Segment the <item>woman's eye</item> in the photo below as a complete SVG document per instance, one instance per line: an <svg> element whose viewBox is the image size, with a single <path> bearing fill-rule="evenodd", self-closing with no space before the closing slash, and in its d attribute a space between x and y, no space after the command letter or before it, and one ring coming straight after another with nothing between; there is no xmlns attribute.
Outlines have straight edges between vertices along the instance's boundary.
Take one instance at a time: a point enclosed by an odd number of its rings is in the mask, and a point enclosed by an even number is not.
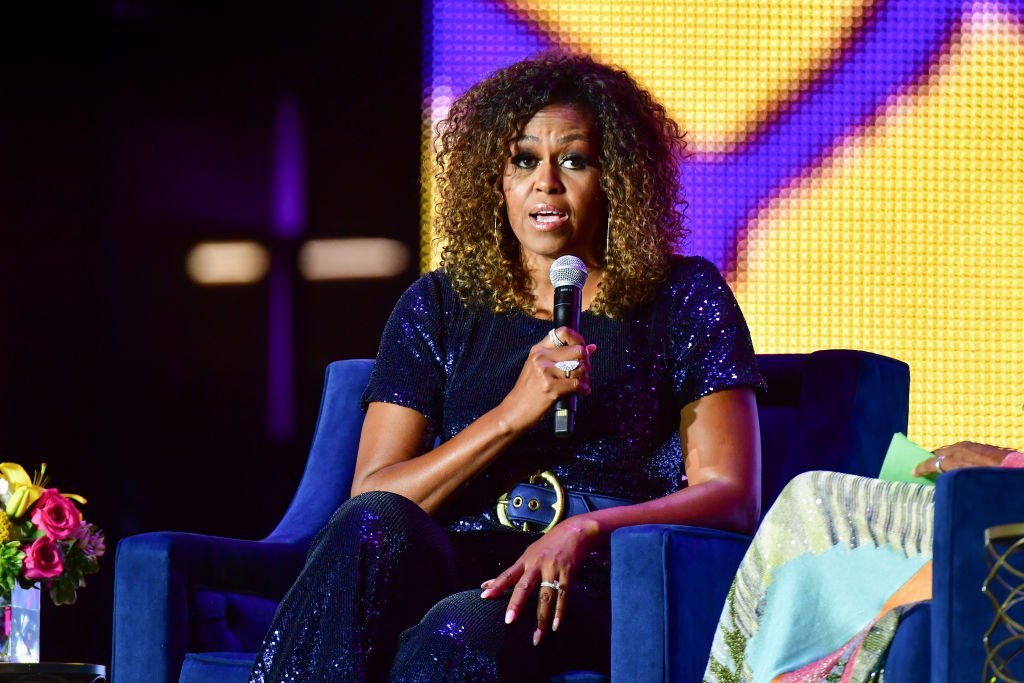
<svg viewBox="0 0 1024 683"><path fill-rule="evenodd" d="M569 155L564 157L563 157L560 163L565 168L573 170L583 170L589 163L585 157L578 155Z"/></svg>
<svg viewBox="0 0 1024 683"><path fill-rule="evenodd" d="M530 169L536 166L538 160L533 155L523 153L513 156L511 165L521 169Z"/></svg>

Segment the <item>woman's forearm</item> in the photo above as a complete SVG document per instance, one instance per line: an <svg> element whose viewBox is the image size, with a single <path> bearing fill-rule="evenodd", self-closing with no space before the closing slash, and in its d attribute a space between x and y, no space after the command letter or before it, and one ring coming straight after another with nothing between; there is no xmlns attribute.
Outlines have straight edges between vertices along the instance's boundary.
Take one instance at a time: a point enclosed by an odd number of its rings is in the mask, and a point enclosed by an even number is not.
<svg viewBox="0 0 1024 683"><path fill-rule="evenodd" d="M570 518L563 523L572 528L577 528L595 541L606 540L616 528L641 524L688 524L752 534L760 517L760 442L756 401L751 389L740 388L711 393L683 407L680 417L680 439L687 456L684 462L688 481L686 488L661 498L633 505L608 508Z"/></svg>
<svg viewBox="0 0 1024 683"><path fill-rule="evenodd" d="M371 458L377 464L357 472L353 482L352 496L369 491L388 491L397 493L415 502L428 513L433 514L461 487L480 473L502 452L519 437L523 430L507 420L503 408L499 405L479 418L451 439L424 453L410 457L395 457L403 454L393 454L389 457ZM365 425L360 449L372 453L396 447L395 430L404 429L403 418L411 417L407 415L395 415L397 406L390 406L374 412L368 412L367 419L371 424Z"/></svg>
<svg viewBox="0 0 1024 683"><path fill-rule="evenodd" d="M683 524L708 527L748 534L752 533L757 523L757 504L755 495L745 488L725 479L711 479L657 499L633 505L608 508L568 518L563 524L580 527L586 533L594 536L596 541L607 542L612 532L618 528L642 524Z"/></svg>
<svg viewBox="0 0 1024 683"><path fill-rule="evenodd" d="M590 355L597 348L586 344L577 332L563 327L556 330L565 343L556 349L548 336L531 348L515 385L499 404L481 416L451 439L432 449L421 442L430 434L426 418L412 409L387 403L370 403L363 426L352 490L352 495L373 490L390 491L405 496L432 515L461 487L480 473L505 449L545 416L558 397L573 392L589 394ZM556 366L556 361L576 361L577 374L572 376Z"/></svg>

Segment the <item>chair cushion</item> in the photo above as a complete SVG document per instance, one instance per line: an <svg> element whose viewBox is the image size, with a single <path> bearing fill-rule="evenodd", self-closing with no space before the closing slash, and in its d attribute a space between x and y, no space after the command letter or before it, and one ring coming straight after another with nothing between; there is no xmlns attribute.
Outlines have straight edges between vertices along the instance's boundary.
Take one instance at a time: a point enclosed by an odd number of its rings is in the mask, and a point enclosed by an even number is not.
<svg viewBox="0 0 1024 683"><path fill-rule="evenodd" d="M276 611L277 602L268 598L248 594L214 590L200 586L193 592L190 607L192 614L190 640L190 646L193 650L209 652L255 652L262 640Z"/></svg>
<svg viewBox="0 0 1024 683"><path fill-rule="evenodd" d="M178 683L247 683L248 677L255 660L255 653L225 652L209 652L205 653L190 653L186 655Z"/></svg>
<svg viewBox="0 0 1024 683"><path fill-rule="evenodd" d="M885 679L903 683L926 683L930 680L931 602L923 602L913 607L904 614L899 624L890 647L885 664Z"/></svg>

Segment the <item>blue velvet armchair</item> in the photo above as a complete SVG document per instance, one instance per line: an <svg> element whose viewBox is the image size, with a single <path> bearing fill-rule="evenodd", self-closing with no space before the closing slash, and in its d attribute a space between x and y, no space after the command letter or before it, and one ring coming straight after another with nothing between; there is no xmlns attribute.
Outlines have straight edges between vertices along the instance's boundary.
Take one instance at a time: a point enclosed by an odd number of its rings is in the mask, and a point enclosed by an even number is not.
<svg viewBox="0 0 1024 683"><path fill-rule="evenodd" d="M701 682L715 630L732 578L751 540L748 536L705 528L676 525L644 525L617 530L612 536L612 680L616 683ZM757 356L769 390L757 399L762 441L762 515L770 506L788 481L804 471L829 470L876 477L893 433L907 430L910 368L900 361L866 352L830 350L804 355Z"/></svg>
<svg viewBox="0 0 1024 683"><path fill-rule="evenodd" d="M372 366L371 360L336 361L328 367L322 403L306 469L292 503L277 528L264 540L248 541L170 532L145 533L118 543L115 574L113 680L117 683L229 683L243 681L277 604L299 572L312 537L348 495L362 418L358 402ZM763 504L766 509L790 477L813 468L876 475L891 434L906 429L909 371L903 362L859 351L821 351L804 355L771 355L758 357L770 388L759 400L763 458ZM625 683L648 680L698 681L728 584L748 539L739 535L687 527L643 526L613 534L613 681ZM562 680L604 680L580 671ZM710 584L701 584L699 573L714 577Z"/></svg>
<svg viewBox="0 0 1024 683"><path fill-rule="evenodd" d="M984 530L992 526L1024 522L1024 470L1015 469L981 468L949 472L938 478L936 485L933 561L933 597L931 601L913 608L904 619L897 630L886 665L887 680L911 683L950 683L982 680L985 662L984 633L994 620L993 606L980 590L988 571L985 558ZM1024 665L1018 660L1012 663L1014 680L1024 680Z"/></svg>
<svg viewBox="0 0 1024 683"><path fill-rule="evenodd" d="M701 680L717 621L735 571L751 540L748 536L695 527L647 525L618 530L612 538L613 631L612 680L639 683L670 682L689 683ZM980 590L988 571L985 558L984 530L992 526L1024 522L1024 470L982 468L955 471L939 476L936 487L933 562L933 599L912 608L900 623L886 660L886 680L902 683L957 683L981 680L985 659L983 635L994 619L993 607ZM881 467L873 464L865 472L845 458L820 468L874 475ZM881 405L852 411L865 418L888 401L882 400ZM859 453L866 456L882 445L878 442ZM792 447L803 449L802 436ZM889 401L889 410L900 407ZM1015 672L1024 671L1019 661Z"/></svg>
<svg viewBox="0 0 1024 683"><path fill-rule="evenodd" d="M612 680L635 683L700 682L716 624L734 573L749 543L749 537L693 527L645 527L624 529L613 534L613 606L614 624ZM911 608L899 625L885 665L887 680L903 683L957 683L981 680L985 659L983 635L994 619L992 606L980 590L988 569L985 562L984 531L987 527L1024 521L1024 470L981 469L951 471L937 480L933 564L933 599ZM664 559L652 568L646 566L646 559L656 552Z"/></svg>
<svg viewBox="0 0 1024 683"><path fill-rule="evenodd" d="M302 568L308 544L337 508L348 499L363 415L358 402L370 375L372 360L351 360L332 363L328 368L316 429L303 477L290 507L274 531L262 541L249 541L171 532L147 533L121 540L116 551L112 679L125 683L172 683L176 681L223 683L244 681L279 602Z"/></svg>

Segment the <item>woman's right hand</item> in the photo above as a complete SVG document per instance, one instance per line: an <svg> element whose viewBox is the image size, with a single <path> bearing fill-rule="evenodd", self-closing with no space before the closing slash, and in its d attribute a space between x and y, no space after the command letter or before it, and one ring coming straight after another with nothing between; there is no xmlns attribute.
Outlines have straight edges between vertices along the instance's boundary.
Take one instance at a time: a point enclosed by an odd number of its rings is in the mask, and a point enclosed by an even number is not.
<svg viewBox="0 0 1024 683"><path fill-rule="evenodd" d="M597 347L587 344L579 334L563 327L555 331L567 345L557 348L548 336L531 348L515 385L500 403L451 438L432 449L424 447L426 438L432 439L433 433L426 418L415 410L397 404L374 402L369 405L364 419L352 488L352 496L371 490L391 491L414 501L431 515L437 510L468 481L481 472L513 442L543 417L558 397L575 392L589 394L590 356ZM570 377L554 363L569 360L579 360L579 367L571 372Z"/></svg>
<svg viewBox="0 0 1024 683"><path fill-rule="evenodd" d="M548 334L531 348L515 385L499 405L503 421L514 432L525 431L540 421L559 397L574 393L589 395L590 391L589 375L591 370L590 357L597 347L592 344L588 345L578 332L567 327L561 327L554 330L555 335L567 345L557 348ZM565 371L555 366L557 362L579 360L579 367L566 376Z"/></svg>

